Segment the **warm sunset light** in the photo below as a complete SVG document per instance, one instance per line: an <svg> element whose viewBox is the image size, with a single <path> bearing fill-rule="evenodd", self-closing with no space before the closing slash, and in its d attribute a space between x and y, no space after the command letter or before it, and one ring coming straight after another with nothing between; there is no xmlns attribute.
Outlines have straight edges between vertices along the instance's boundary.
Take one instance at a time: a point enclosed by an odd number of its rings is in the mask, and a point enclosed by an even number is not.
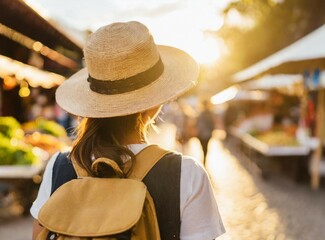
<svg viewBox="0 0 325 240"><path fill-rule="evenodd" d="M112 239L144 239L287 240L325 240L325 53L325 0L151 0L0 0L0 239Z"/></svg>
<svg viewBox="0 0 325 240"><path fill-rule="evenodd" d="M208 33L216 32L224 24L224 19L220 13L222 8L230 1L228 0L214 2L209 0L195 1L178 1L172 0L148 2L143 0L135 2L130 0L120 1L108 1L100 0L98 4L88 6L85 2L73 0L69 1L67 9L63 10L57 1L49 0L47 2L48 6L52 6L52 16L58 16L60 21L62 20L71 27L78 29L82 31L86 29L93 31L105 24L118 21L122 22L135 20L146 24L154 36L156 43L163 45L170 45L186 51L196 59L199 64L213 64L222 54L225 50L223 41ZM42 8L40 2L36 0L28 0L26 1L44 15L48 17L49 14L47 10L41 11ZM71 17L71 11L67 13L69 6L78 6L78 13ZM88 11L91 6L92 11ZM91 13L96 11L96 15Z"/></svg>
<svg viewBox="0 0 325 240"><path fill-rule="evenodd" d="M221 46L220 46L218 41L215 39L211 37L205 37L203 34L202 37L201 41L194 43L193 41L192 49L187 49L200 64L211 64L218 60L221 54Z"/></svg>
<svg viewBox="0 0 325 240"><path fill-rule="evenodd" d="M155 38L155 40L158 44L169 45L185 50L190 54L201 64L212 64L219 58L222 52L223 45L223 41L218 39L212 34L208 33L217 31L224 23L223 19L216 13L216 9L208 4L194 4L189 4L181 9L176 10L172 12L153 19L144 19Z"/></svg>
<svg viewBox="0 0 325 240"><path fill-rule="evenodd" d="M171 36L166 33L161 32L161 28L157 28L156 40L159 44L161 41L163 45L171 45L178 48L184 50L194 57L199 64L211 64L218 60L222 52L223 42L213 37L206 34L200 29L179 29L185 34L176 35L177 37L168 39L165 37ZM176 28L173 32L177 32Z"/></svg>

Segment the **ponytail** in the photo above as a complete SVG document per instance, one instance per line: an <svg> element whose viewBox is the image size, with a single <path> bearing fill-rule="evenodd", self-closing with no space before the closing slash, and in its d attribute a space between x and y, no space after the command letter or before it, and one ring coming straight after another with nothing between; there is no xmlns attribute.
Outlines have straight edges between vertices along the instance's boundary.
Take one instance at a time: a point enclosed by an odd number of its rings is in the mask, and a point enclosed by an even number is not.
<svg viewBox="0 0 325 240"><path fill-rule="evenodd" d="M127 140L128 135L136 131L139 133L142 139L145 140L145 127L141 119L141 113L132 114L132 115L108 118L84 118L76 129L77 137L74 143L70 156L81 166L87 171L90 176L94 176L96 174L92 171L91 167L93 160L102 157L111 159L117 163L122 170L125 176L129 175L135 160L135 156L132 151L127 148L124 144Z"/></svg>

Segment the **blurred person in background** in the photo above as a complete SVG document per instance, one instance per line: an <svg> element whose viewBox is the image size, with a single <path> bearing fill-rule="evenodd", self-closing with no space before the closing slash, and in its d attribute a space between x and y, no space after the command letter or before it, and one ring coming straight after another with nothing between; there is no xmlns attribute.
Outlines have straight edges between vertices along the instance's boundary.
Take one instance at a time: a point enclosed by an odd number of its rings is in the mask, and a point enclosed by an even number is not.
<svg viewBox="0 0 325 240"><path fill-rule="evenodd" d="M202 148L203 154L203 163L205 166L208 150L208 144L212 135L212 133L215 127L215 117L213 113L210 109L210 105L208 100L204 100L202 103L202 108L203 108L199 115L198 114L196 125L197 133L197 137L199 140Z"/></svg>

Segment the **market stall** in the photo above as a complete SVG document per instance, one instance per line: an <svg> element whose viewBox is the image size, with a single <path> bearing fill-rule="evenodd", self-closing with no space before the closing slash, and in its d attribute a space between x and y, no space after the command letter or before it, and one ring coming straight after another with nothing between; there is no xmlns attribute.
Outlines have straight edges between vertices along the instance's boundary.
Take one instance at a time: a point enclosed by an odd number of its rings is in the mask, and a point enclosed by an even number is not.
<svg viewBox="0 0 325 240"><path fill-rule="evenodd" d="M15 195L14 199L20 203L23 213L27 213L38 189L45 166L50 156L57 151L66 151L70 144L70 140L64 127L69 126L69 116L57 107L54 103L54 95L56 87L62 83L66 77L82 67L82 45L59 27L56 23L50 22L29 6L25 1L13 0L2 0L0 4L0 123L0 208L7 202L8 196Z"/></svg>
<svg viewBox="0 0 325 240"><path fill-rule="evenodd" d="M275 85L276 81L271 84L261 83L255 84L252 82L248 85L244 86L240 86L246 94L245 98L234 97L228 101L228 107L224 119L229 138L232 143L251 160L255 162L260 168L263 177L267 178L280 172L293 178L297 181L306 178L308 166L308 162L311 146L302 140L299 135L300 107L300 97L287 94L293 90L287 85L283 84L283 80L278 82L282 84L278 86ZM217 95L212 98L212 102L216 103L216 101L220 96ZM261 97L256 98L257 94ZM292 84L291 87L297 87ZM299 83L302 82L300 77ZM298 81L291 81L295 83Z"/></svg>
<svg viewBox="0 0 325 240"><path fill-rule="evenodd" d="M69 149L70 141L63 127L52 121L41 119L26 123L22 125L15 119L12 117L0 117L0 179L2 183L8 184L11 188L15 189L16 198L20 203L23 208L24 212L27 212L33 200L34 200L36 191L41 180L42 174L50 155L57 151L65 151Z"/></svg>
<svg viewBox="0 0 325 240"><path fill-rule="evenodd" d="M248 87L260 87L268 85L275 85L279 92L283 87L282 82L293 82L288 86L296 86L296 88L291 87L291 94L297 94L300 98L300 119L297 134L302 142L310 148L309 163L308 170L311 175L311 185L314 190L320 188L320 177L325 175L324 170L325 161L323 160L324 138L324 98L325 76L324 72L325 66L325 46L323 43L325 40L325 24L311 33L287 47L272 55L252 66L234 75L233 79L236 84ZM279 79L282 75L282 80Z"/></svg>
<svg viewBox="0 0 325 240"><path fill-rule="evenodd" d="M282 133L284 132L280 132L279 131L280 135L275 144L272 144L264 139L268 136L265 133L259 137L255 137L251 135L246 133L241 136L242 141L249 146L259 152L265 156L269 157L284 156L305 156L309 154L310 150L309 146L304 146L299 144L295 142L293 144L289 142L284 143L283 139L286 139L282 137L288 137ZM294 141L294 138L292 138L288 141ZM263 141L259 138L261 138L264 137ZM281 140L283 141L281 144Z"/></svg>

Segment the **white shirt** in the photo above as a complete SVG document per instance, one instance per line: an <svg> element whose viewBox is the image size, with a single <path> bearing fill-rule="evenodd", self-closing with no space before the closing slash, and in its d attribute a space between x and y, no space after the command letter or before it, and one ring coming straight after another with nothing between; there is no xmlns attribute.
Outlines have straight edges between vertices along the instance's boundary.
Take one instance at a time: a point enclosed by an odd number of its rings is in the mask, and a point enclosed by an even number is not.
<svg viewBox="0 0 325 240"><path fill-rule="evenodd" d="M218 209L209 178L205 170L201 164L188 156L182 156L180 191L180 207L181 219L180 240L209 240L214 239L223 234L225 231ZM55 153L49 161L46 167L37 197L30 210L32 216L36 219L41 208L50 196L52 183L52 171L54 163L59 153ZM133 144L128 146L135 155L148 145L146 144Z"/></svg>

